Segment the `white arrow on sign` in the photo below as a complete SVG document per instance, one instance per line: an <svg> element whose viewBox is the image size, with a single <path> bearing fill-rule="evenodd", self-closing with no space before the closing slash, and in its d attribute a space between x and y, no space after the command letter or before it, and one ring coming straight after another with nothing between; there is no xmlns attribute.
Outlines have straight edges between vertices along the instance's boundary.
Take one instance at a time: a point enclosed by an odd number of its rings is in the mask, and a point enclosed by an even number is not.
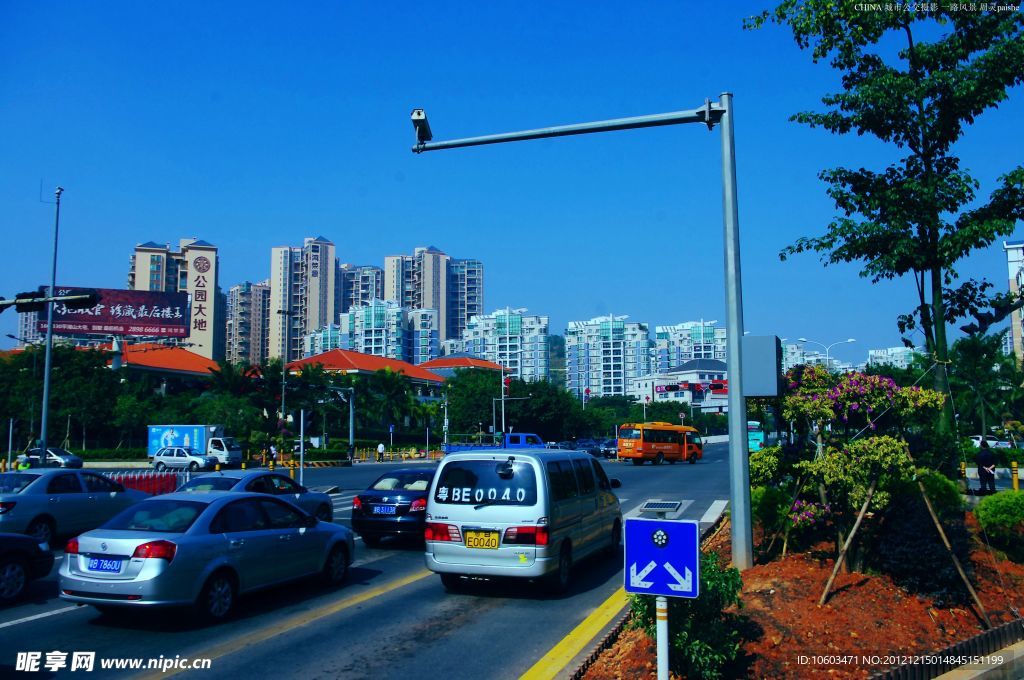
<svg viewBox="0 0 1024 680"><path fill-rule="evenodd" d="M663 566L678 583L673 584L671 583L667 584L669 588L675 591L692 591L692 573L689 569L684 567L685 578L670 564L666 562Z"/></svg>
<svg viewBox="0 0 1024 680"><path fill-rule="evenodd" d="M647 566L642 569L638 575L637 570L637 564L633 563L630 568L630 585L634 588L649 588L653 585L653 581L646 581L642 580L658 565L654 561L650 561Z"/></svg>

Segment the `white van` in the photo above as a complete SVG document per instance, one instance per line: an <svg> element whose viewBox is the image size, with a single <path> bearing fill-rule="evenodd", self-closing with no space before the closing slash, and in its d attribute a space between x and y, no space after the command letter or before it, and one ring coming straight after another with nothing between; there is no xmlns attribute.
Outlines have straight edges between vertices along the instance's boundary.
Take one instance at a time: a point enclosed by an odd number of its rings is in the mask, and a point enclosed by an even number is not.
<svg viewBox="0 0 1024 680"><path fill-rule="evenodd" d="M621 486L618 480L609 479L599 462L587 453L544 449L517 449L497 452L464 452L448 454L441 462L430 487L425 518L425 560L427 568L439 574L447 590L460 588L463 576L543 578L554 591L561 592L568 586L573 563L602 550L618 558L623 523L618 500L612 490Z"/></svg>

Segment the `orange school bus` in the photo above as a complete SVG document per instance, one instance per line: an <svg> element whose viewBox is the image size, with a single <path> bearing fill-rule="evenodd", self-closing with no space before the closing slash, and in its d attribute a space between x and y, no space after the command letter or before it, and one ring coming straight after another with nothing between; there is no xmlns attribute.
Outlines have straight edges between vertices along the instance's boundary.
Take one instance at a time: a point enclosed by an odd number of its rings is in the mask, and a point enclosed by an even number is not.
<svg viewBox="0 0 1024 680"><path fill-rule="evenodd" d="M656 465L666 462L672 464L686 460L691 464L702 458L703 446L700 434L694 427L676 425L665 422L647 422L645 423L629 423L621 425L618 431L618 458L631 460L634 465L642 465L644 461L650 461Z"/></svg>

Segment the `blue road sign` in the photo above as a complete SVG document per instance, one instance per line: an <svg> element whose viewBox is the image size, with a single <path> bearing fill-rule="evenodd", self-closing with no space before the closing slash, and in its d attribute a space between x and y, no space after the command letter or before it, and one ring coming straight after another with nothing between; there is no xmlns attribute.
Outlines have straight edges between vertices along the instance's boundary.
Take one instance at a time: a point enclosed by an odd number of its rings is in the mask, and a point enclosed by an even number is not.
<svg viewBox="0 0 1024 680"><path fill-rule="evenodd" d="M624 547L625 567L624 572L625 590L632 593L661 596L695 598L699 597L699 523L691 520L676 520L627 518L625 524Z"/></svg>
<svg viewBox="0 0 1024 680"><path fill-rule="evenodd" d="M392 424L390 425L389 426L389 433L393 433L394 431L394 425Z"/></svg>

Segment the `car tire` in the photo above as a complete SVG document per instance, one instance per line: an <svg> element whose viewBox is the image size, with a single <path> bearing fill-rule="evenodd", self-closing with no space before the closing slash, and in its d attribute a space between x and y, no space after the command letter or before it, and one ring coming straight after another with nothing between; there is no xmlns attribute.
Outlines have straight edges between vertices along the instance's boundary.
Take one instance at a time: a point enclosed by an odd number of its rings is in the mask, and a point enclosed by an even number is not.
<svg viewBox="0 0 1024 680"><path fill-rule="evenodd" d="M383 539L383 537L379 535L371 534L363 534L361 536L365 544L369 547L376 547L380 545Z"/></svg>
<svg viewBox="0 0 1024 680"><path fill-rule="evenodd" d="M660 465L664 462L665 458L663 453L658 452L652 462L655 465Z"/></svg>
<svg viewBox="0 0 1024 680"><path fill-rule="evenodd" d="M190 463L188 467L189 471L194 473L198 471L200 468L199 464L194 461Z"/></svg>
<svg viewBox="0 0 1024 680"><path fill-rule="evenodd" d="M26 529L26 534L35 538L38 543L42 543L51 544L56 535L56 527L52 519L41 517L33 520Z"/></svg>
<svg viewBox="0 0 1024 680"><path fill-rule="evenodd" d="M317 508L315 515L318 520L330 523L333 522L333 512L331 506L324 504Z"/></svg>
<svg viewBox="0 0 1024 680"><path fill-rule="evenodd" d="M158 462L154 467L155 471L161 472L165 471L167 467L165 463L161 462Z"/></svg>
<svg viewBox="0 0 1024 680"><path fill-rule="evenodd" d="M571 545L568 541L564 541L559 552L558 566L556 570L548 575L547 585L547 589L550 594L559 595L565 593L569 586L571 580L572 560L572 549Z"/></svg>
<svg viewBox="0 0 1024 680"><path fill-rule="evenodd" d="M215 573L209 578L204 586L196 603L197 612L203 619L214 622L225 620L232 611L234 607L237 594L237 587L233 575L226 571L220 571Z"/></svg>
<svg viewBox="0 0 1024 680"><path fill-rule="evenodd" d="M349 563L347 547L342 544L337 544L332 548L327 557L323 570L323 579L326 585L331 586L335 586L339 585L347 579Z"/></svg>
<svg viewBox="0 0 1024 680"><path fill-rule="evenodd" d="M642 458L633 458L632 460L631 458L633 466L638 466L642 465L644 461L643 460Z"/></svg>
<svg viewBox="0 0 1024 680"><path fill-rule="evenodd" d="M440 573L441 582L446 591L453 593L457 593L464 590L465 586L459 574L447 573Z"/></svg>
<svg viewBox="0 0 1024 680"><path fill-rule="evenodd" d="M611 532L610 541L606 551L609 557L616 557L619 555L622 539L622 529L620 521L617 518L613 524Z"/></svg>
<svg viewBox="0 0 1024 680"><path fill-rule="evenodd" d="M29 580L25 564L19 558L9 557L0 561L0 603L7 604L19 598L24 592Z"/></svg>

